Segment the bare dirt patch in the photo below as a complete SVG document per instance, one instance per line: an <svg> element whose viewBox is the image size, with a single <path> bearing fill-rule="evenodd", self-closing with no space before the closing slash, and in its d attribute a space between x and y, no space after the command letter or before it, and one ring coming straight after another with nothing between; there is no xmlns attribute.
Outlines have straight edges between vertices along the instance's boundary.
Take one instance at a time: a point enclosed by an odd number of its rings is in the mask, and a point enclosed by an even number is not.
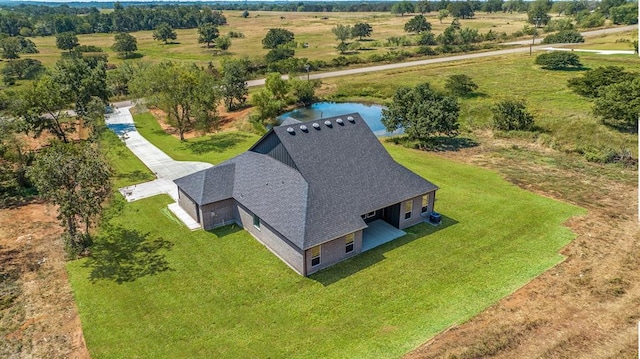
<svg viewBox="0 0 640 359"><path fill-rule="evenodd" d="M563 249L564 261L467 322L447 330L405 356L410 359L429 358L638 358L637 324L640 319L640 226L637 221L637 184L633 179L633 171L629 169L605 167L593 164L580 165L544 164L554 159L548 149L537 151L534 144L525 149L534 153L532 162L495 154L514 145L514 141L495 141L493 147L482 146L441 154L449 158L472 163L497 170L513 183L537 193L582 206L589 211L587 215L570 219L566 224L577 234L577 238ZM620 171L620 179L610 173ZM544 158L540 163L535 159Z"/></svg>
<svg viewBox="0 0 640 359"><path fill-rule="evenodd" d="M80 321L66 272L63 244L60 238L62 231L57 221L55 208L46 204L33 203L12 208L0 210L0 337L0 358L67 358L84 359L89 357L84 340Z"/></svg>
<svg viewBox="0 0 640 359"><path fill-rule="evenodd" d="M238 122L247 118L251 110L250 106L241 110L229 112L222 103L218 108L218 113L220 117L219 132L233 131L237 130ZM166 120L166 113L159 109L155 108L148 109L157 120L162 129L167 133L179 139L179 134L177 130L168 124ZM184 133L184 138L187 139L198 137L207 134L196 131L189 131Z"/></svg>

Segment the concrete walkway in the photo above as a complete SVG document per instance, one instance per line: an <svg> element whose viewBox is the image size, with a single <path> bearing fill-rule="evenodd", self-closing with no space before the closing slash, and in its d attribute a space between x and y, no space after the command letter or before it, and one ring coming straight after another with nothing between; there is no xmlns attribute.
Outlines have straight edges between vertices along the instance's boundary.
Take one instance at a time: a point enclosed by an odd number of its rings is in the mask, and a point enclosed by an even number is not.
<svg viewBox="0 0 640 359"><path fill-rule="evenodd" d="M172 180L213 166L208 163L198 162L176 161L145 139L136 129L130 110L133 107L131 103L124 103L124 107L116 108L114 112L106 115L105 124L122 139L126 145L156 176L156 180L118 189L129 202L161 194L169 194L177 203L178 199L177 187ZM196 229L200 226L184 211L175 203L168 208L191 229Z"/></svg>

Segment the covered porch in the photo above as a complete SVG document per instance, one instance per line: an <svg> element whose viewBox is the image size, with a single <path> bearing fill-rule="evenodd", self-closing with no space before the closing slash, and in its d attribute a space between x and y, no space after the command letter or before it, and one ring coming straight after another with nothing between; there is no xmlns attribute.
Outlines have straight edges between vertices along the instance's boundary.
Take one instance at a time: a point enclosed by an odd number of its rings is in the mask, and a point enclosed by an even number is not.
<svg viewBox="0 0 640 359"><path fill-rule="evenodd" d="M368 228L363 230L362 247L362 252L369 250L403 236L407 233L395 227L384 220L380 219L368 223L367 222Z"/></svg>

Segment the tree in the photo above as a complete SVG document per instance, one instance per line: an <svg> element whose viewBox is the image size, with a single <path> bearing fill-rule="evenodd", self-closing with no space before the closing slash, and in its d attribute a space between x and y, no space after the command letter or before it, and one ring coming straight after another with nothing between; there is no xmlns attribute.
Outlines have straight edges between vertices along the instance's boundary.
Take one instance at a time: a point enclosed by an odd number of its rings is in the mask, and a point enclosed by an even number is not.
<svg viewBox="0 0 640 359"><path fill-rule="evenodd" d="M460 18L464 19L473 18L474 14L474 10L470 2L466 1L465 2L459 1L452 1L447 6L447 10L449 11L450 15L456 18Z"/></svg>
<svg viewBox="0 0 640 359"><path fill-rule="evenodd" d="M293 57L295 53L293 49L287 48L274 48L276 49L271 49L265 56L265 60L267 64L269 64L288 59Z"/></svg>
<svg viewBox="0 0 640 359"><path fill-rule="evenodd" d="M391 13L396 14L400 14L402 18L406 12L407 13L413 13L414 11L414 4L410 1L404 0L402 1L394 4L391 9Z"/></svg>
<svg viewBox="0 0 640 359"><path fill-rule="evenodd" d="M177 35L173 28L169 24L165 23L161 23L154 30L152 35L154 40L163 41L166 45L168 42L168 40L177 40Z"/></svg>
<svg viewBox="0 0 640 359"><path fill-rule="evenodd" d="M40 136L42 132L46 131L57 137L60 141L69 142L68 134L74 131L74 127L68 124L69 116L67 112L69 101L67 93L62 84L56 81L49 75L44 75L33 83L32 86L26 89L18 95L18 98L12 110L12 114L25 122L25 130L36 137Z"/></svg>
<svg viewBox="0 0 640 359"><path fill-rule="evenodd" d="M285 101L289 90L289 83L283 79L280 73L275 72L267 75L265 82L265 87L273 96L276 100L281 101Z"/></svg>
<svg viewBox="0 0 640 359"><path fill-rule="evenodd" d="M550 52L541 54L536 57L535 64L540 65L543 69L554 70L560 70L572 67L580 68L582 65L579 60L579 56L572 52L564 51L554 51Z"/></svg>
<svg viewBox="0 0 640 359"><path fill-rule="evenodd" d="M216 48L221 49L219 50L225 51L229 49L231 45L232 42L230 37L228 36L222 36L218 37L215 44Z"/></svg>
<svg viewBox="0 0 640 359"><path fill-rule="evenodd" d="M428 83L423 83L414 88L406 87L401 87L397 89L392 102L388 107L382 111L382 123L390 133L400 128L404 128L405 133L410 139L419 141L424 144L436 136L447 136L452 137L457 135L458 126L459 106L455 98L444 95L432 89Z"/></svg>
<svg viewBox="0 0 640 359"><path fill-rule="evenodd" d="M342 43L344 43L349 39L352 37L352 27L349 25L345 25L339 24L332 28L332 32L335 36L337 40L338 40Z"/></svg>
<svg viewBox="0 0 640 359"><path fill-rule="evenodd" d="M206 24L201 24L198 28L199 37L198 39L198 43L205 43L208 49L210 47L211 43L215 42L218 37L220 36L219 31L216 25L208 23L204 23Z"/></svg>
<svg viewBox="0 0 640 359"><path fill-rule="evenodd" d="M504 100L497 103L492 107L494 127L500 130L506 131L523 130L521 131L530 130L533 126L534 122L534 118L526 109L525 102L520 100Z"/></svg>
<svg viewBox="0 0 640 359"><path fill-rule="evenodd" d="M8 62L2 70L2 74L5 76L10 76L14 77L18 79L24 79L33 80L45 70L45 68L39 60L27 58L28 59L16 59Z"/></svg>
<svg viewBox="0 0 640 359"><path fill-rule="evenodd" d="M21 49L19 39L15 37L6 37L0 40L0 45L2 49L2 58L10 60L19 58L19 54Z"/></svg>
<svg viewBox="0 0 640 359"><path fill-rule="evenodd" d="M614 24L624 24L629 25L638 23L638 6L637 2L635 3L628 3L624 5L613 7L609 9L610 18Z"/></svg>
<svg viewBox="0 0 640 359"><path fill-rule="evenodd" d="M351 37L358 37L361 42L363 38L364 37L370 37L372 33L372 27L368 23L364 23L360 22L362 23L358 23L353 26L352 31Z"/></svg>
<svg viewBox="0 0 640 359"><path fill-rule="evenodd" d="M61 50L68 50L66 51L72 50L78 46L79 46L78 38L74 32L65 32L56 34L56 47Z"/></svg>
<svg viewBox="0 0 640 359"><path fill-rule="evenodd" d="M137 39L133 36L127 33L122 32L115 35L114 38L115 43L111 46L112 50L118 53L120 57L125 58L129 58L133 53L137 51Z"/></svg>
<svg viewBox="0 0 640 359"><path fill-rule="evenodd" d="M407 32L420 34L420 33L431 30L431 25L424 16L420 14L414 17L407 22L404 26L404 31Z"/></svg>
<svg viewBox="0 0 640 359"><path fill-rule="evenodd" d="M124 96L129 94L129 84L135 76L137 76L144 71L145 67L144 63L137 62L135 66L129 61L125 61L115 69L107 72L107 83L111 93L116 96Z"/></svg>
<svg viewBox="0 0 640 359"><path fill-rule="evenodd" d="M444 19L450 16L450 14L448 10L446 9L440 9L439 11L438 18L441 24L442 24L443 19Z"/></svg>
<svg viewBox="0 0 640 359"><path fill-rule="evenodd" d="M80 118L87 114L87 106L93 97L100 98L105 104L108 102L109 94L106 78L106 64L102 60L94 61L88 61L91 59L79 58L62 59L57 62L52 72L52 79L62 86L63 94L69 103L74 103L74 109Z"/></svg>
<svg viewBox="0 0 640 359"><path fill-rule="evenodd" d="M144 97L149 105L155 106L165 112L168 124L177 130L181 141L185 141L184 134L188 131L193 130L208 131L213 128L215 129L219 123L219 118L216 110L220 95L215 91L218 87L212 75L192 64L188 65L182 65L171 62L163 62L156 65L150 66L142 75L135 78L130 84L131 92L138 97Z"/></svg>
<svg viewBox="0 0 640 359"><path fill-rule="evenodd" d="M484 4L482 8L482 10L488 13L495 13L503 11L504 0L487 0Z"/></svg>
<svg viewBox="0 0 640 359"><path fill-rule="evenodd" d="M249 61L246 59L229 59L222 62L222 84L221 82L222 93L227 111L233 110L240 106L244 105L246 101L248 93L247 81L249 78Z"/></svg>
<svg viewBox="0 0 640 359"><path fill-rule="evenodd" d="M301 78L293 77L288 80L292 93L292 95L296 103L302 104L304 106L310 106L315 100L315 92L316 88L320 87L321 83L319 80L314 80L310 81L299 79Z"/></svg>
<svg viewBox="0 0 640 359"><path fill-rule="evenodd" d="M83 251L89 243L88 237L90 228L103 211L102 204L111 194L110 179L110 170L103 158L100 150L90 143L74 144L69 144L54 142L51 147L44 150L36 159L34 164L27 172L29 177L38 189L40 196L54 204L58 207L58 218L66 228L70 246L74 252L78 253ZM84 236L78 229L84 224Z"/></svg>
<svg viewBox="0 0 640 359"><path fill-rule="evenodd" d="M464 74L458 74L449 76L445 82L445 89L453 95L458 96L466 96L478 89L478 85L468 76Z"/></svg>
<svg viewBox="0 0 640 359"><path fill-rule="evenodd" d="M268 49L273 49L281 47L289 44L294 41L294 34L290 31L285 29L279 28L270 28L262 41L263 48Z"/></svg>
<svg viewBox="0 0 640 359"><path fill-rule="evenodd" d="M248 10L244 10L241 16L244 18L248 18L249 16L250 15Z"/></svg>
<svg viewBox="0 0 640 359"><path fill-rule="evenodd" d="M601 89L600 95L595 101L594 114L600 117L605 124L621 130L636 131L638 124L638 114L640 114L640 76L636 75L635 78L617 83L609 85Z"/></svg>
<svg viewBox="0 0 640 359"><path fill-rule="evenodd" d="M528 16L528 22L536 26L537 27L546 25L549 21L550 17L548 13L551 8L551 0L537 0L529 5Z"/></svg>
<svg viewBox="0 0 640 359"><path fill-rule="evenodd" d="M549 35L544 38L542 42L543 44L562 43L580 43L585 41L583 36L579 32L575 30L562 30L555 34Z"/></svg>
<svg viewBox="0 0 640 359"><path fill-rule="evenodd" d="M278 116L284 107L285 104L281 101L277 100L273 98L273 94L267 89L263 88L253 94L251 98L251 102L258 112L257 115L258 118L262 123L273 122L275 121L276 116Z"/></svg>

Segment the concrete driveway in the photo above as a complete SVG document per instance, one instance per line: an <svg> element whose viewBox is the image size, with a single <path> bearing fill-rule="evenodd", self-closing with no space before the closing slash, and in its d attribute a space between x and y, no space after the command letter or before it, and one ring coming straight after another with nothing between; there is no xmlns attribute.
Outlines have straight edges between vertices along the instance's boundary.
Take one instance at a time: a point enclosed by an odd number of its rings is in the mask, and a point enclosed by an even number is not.
<svg viewBox="0 0 640 359"><path fill-rule="evenodd" d="M174 200L178 200L177 188L173 180L184 176L213 166L209 163L197 162L176 161L152 144L137 132L130 110L132 105L128 102L125 107L116 108L114 112L106 115L105 124L118 135L132 152L156 175L157 179L153 181L122 188L118 189L128 201L133 201L165 193L171 196Z"/></svg>

